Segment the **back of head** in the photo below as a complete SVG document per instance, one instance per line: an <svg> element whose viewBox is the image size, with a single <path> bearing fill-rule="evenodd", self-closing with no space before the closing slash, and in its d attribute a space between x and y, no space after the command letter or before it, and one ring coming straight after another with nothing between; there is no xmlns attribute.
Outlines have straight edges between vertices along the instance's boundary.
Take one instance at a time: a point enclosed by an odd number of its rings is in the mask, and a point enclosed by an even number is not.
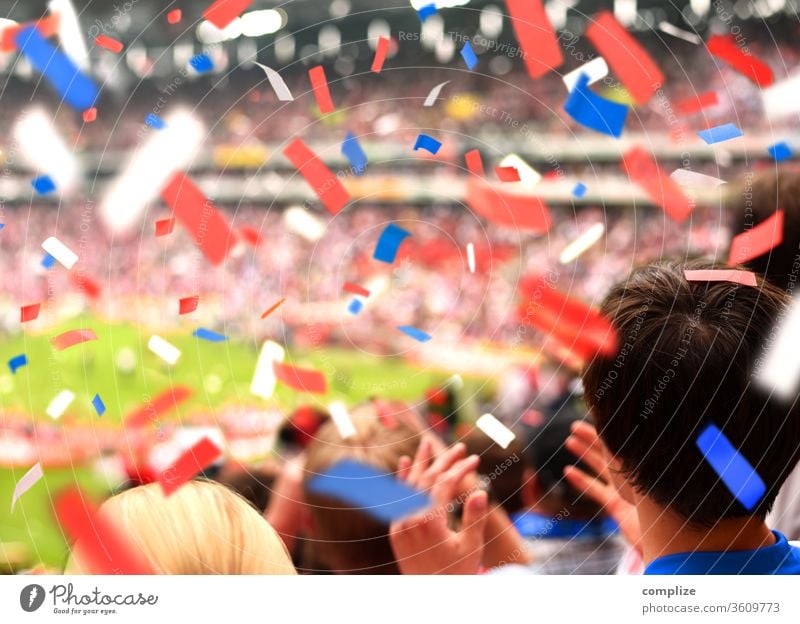
<svg viewBox="0 0 800 624"><path fill-rule="evenodd" d="M329 497L311 493L306 487L305 500L310 512L314 529L314 556L333 571L354 574L398 573L388 536L388 526L361 511ZM368 407L351 413L351 420L356 430L356 434L343 440L333 422L328 422L321 427L316 437L307 449L306 482L343 460L349 459L364 463L384 472L393 473L397 470L399 460L402 455L413 456L419 443L419 434L403 422L392 422L390 427L383 424L374 409Z"/></svg>
<svg viewBox="0 0 800 624"><path fill-rule="evenodd" d="M748 173L740 183L734 186L727 200L727 208L730 215L733 236L747 232L775 214L778 209L782 210L784 214L783 241L769 252L747 262L748 268L763 275L769 282L793 294L800 276L800 172L786 167L757 174Z"/></svg>
<svg viewBox="0 0 800 624"><path fill-rule="evenodd" d="M524 506L522 492L525 474L525 463L523 459L523 447L518 436L504 449L483 432L476 428L469 432L462 440L466 447L468 455L479 455L480 461L477 471L489 481L488 493L491 501L501 506L507 513L512 514L521 510Z"/></svg>
<svg viewBox="0 0 800 624"><path fill-rule="evenodd" d="M796 406L768 398L750 382L756 361L788 299L784 293L759 278L756 288L726 282L688 282L683 269L707 269L713 266L698 262L684 266L675 263L651 265L635 270L629 278L612 289L600 310L618 331L619 347L616 355L590 361L583 374L585 391L601 437L620 462L627 481L641 494L698 525L709 526L722 519L766 515L781 485L799 458L800 412ZM695 443L699 433L713 422L755 469L767 486L767 493L750 511L739 503L704 458Z"/></svg>
<svg viewBox="0 0 800 624"><path fill-rule="evenodd" d="M527 429L527 439L526 454L528 462L535 474L537 486L541 496L550 503L550 508L561 508L569 511L570 517L581 518L593 518L601 513L600 508L588 497L576 491L564 477L564 468L575 464L590 475L592 471L568 450L565 445L567 439L570 435L572 423L586 419L586 406L577 398L573 396L567 399L562 399L546 417L541 425Z"/></svg>
<svg viewBox="0 0 800 624"><path fill-rule="evenodd" d="M266 520L245 500L224 486L213 482L190 481L166 498L163 494L160 484L150 484L128 490L110 498L100 507L100 513L105 514L160 573L185 575L204 574L296 574L283 542ZM80 561L74 558L67 566L68 574L84 571Z"/></svg>

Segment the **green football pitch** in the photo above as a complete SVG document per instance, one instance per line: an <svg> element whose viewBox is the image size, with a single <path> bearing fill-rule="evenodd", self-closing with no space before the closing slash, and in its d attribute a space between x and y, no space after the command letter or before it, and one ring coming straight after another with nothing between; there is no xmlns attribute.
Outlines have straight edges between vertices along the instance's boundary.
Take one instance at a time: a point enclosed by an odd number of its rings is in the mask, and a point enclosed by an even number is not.
<svg viewBox="0 0 800 624"><path fill-rule="evenodd" d="M232 404L255 406L268 404L248 391L261 344L233 340L213 343L192 337L190 329L163 336L183 352L175 366L168 366L146 348L151 332L129 324L113 324L95 317L81 317L41 334L24 333L2 338L2 362L24 352L29 363L13 374L5 364L0 372L0 416L24 414L33 420L49 418L44 412L52 397L67 388L77 396L62 420L84 422L100 418L116 424L149 396L154 396L172 385L188 385L195 393L171 418L186 418L194 412L213 413L213 409ZM287 358L293 365L316 368L326 373L330 390L322 399L279 386L274 398L286 412L301 404L321 400L323 405L338 399L352 405L373 395L406 400L420 399L425 389L449 376L415 368L402 360L340 349L321 348L308 351L291 350ZM51 503L53 495L66 485L77 484L99 497L108 492L108 485L86 465L72 468L46 469L44 478L21 498L12 514L10 510L14 485L28 468L0 468L0 543L13 550L21 549L32 563L43 562L51 566L62 565L66 552L64 539L53 518ZM63 331L92 327L99 339L59 352L55 351L49 339ZM99 418L90 402L99 393L107 409ZM464 396L476 391L479 381L466 382ZM0 546L0 570L6 562Z"/></svg>

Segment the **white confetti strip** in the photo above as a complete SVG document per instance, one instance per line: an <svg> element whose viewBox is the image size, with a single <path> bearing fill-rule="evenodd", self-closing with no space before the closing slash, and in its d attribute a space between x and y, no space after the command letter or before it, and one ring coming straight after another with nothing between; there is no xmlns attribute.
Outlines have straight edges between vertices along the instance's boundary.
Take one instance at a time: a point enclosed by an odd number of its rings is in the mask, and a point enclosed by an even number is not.
<svg viewBox="0 0 800 624"><path fill-rule="evenodd" d="M502 448L506 449L515 438L515 434L491 414L488 413L481 416L476 422L476 426Z"/></svg>
<svg viewBox="0 0 800 624"><path fill-rule="evenodd" d="M12 497L11 512L13 512L17 501L23 495L43 477L43 472L40 463L37 462L34 466L30 468L22 478L16 483Z"/></svg>
<svg viewBox="0 0 800 624"><path fill-rule="evenodd" d="M88 50L83 35L84 30L81 26L75 9L70 0L51 0L48 4L48 8L51 13L58 15L59 21L58 32L62 47L67 56L79 67L85 70L89 68L89 59Z"/></svg>
<svg viewBox="0 0 800 624"><path fill-rule="evenodd" d="M517 154L511 153L504 157L499 163L500 167L512 167L516 169L521 180L516 183L529 189L535 186L541 180L542 176Z"/></svg>
<svg viewBox="0 0 800 624"><path fill-rule="evenodd" d="M54 258L67 269L71 269L78 260L79 258L75 253L55 237L50 237L43 242L42 247L48 254Z"/></svg>
<svg viewBox="0 0 800 624"><path fill-rule="evenodd" d="M428 107L433 106L437 100L440 93L442 89L450 81L446 81L435 86L431 89L424 102L423 106Z"/></svg>
<svg viewBox="0 0 800 624"><path fill-rule="evenodd" d="M800 73L761 90L761 95L764 112L765 117L770 121L777 121L795 114L800 111Z"/></svg>
<svg viewBox="0 0 800 624"><path fill-rule="evenodd" d="M148 349L167 363L171 365L174 365L181 355L181 351L173 345L158 335L152 335L148 342Z"/></svg>
<svg viewBox="0 0 800 624"><path fill-rule="evenodd" d="M467 257L469 269L471 273L475 273L475 258L474 247L473 243L468 243L466 248L467 252Z"/></svg>
<svg viewBox="0 0 800 624"><path fill-rule="evenodd" d="M55 397L51 401L46 409L46 414L55 420L60 418L75 398L75 394L69 390L63 390Z"/></svg>
<svg viewBox="0 0 800 624"><path fill-rule="evenodd" d="M329 413L342 439L345 440L355 435L357 432L346 407L343 402L333 402L328 407Z"/></svg>
<svg viewBox="0 0 800 624"><path fill-rule="evenodd" d="M773 392L778 396L788 400L793 398L797 390L800 379L800 352L797 347L800 342L800 299L795 299L778 327L770 344L766 346L761 365L755 372L755 382L766 391Z"/></svg>
<svg viewBox="0 0 800 624"><path fill-rule="evenodd" d="M600 80L608 75L609 69L607 64L603 57L597 57L574 70L564 75L562 79L566 86L568 91L572 91L580 76L583 72L590 77L588 84L592 84Z"/></svg>
<svg viewBox="0 0 800 624"><path fill-rule="evenodd" d="M693 44L698 45L702 43L702 38L696 34L687 31L679 28L666 21L661 21L658 26L661 31L665 33Z"/></svg>
<svg viewBox="0 0 800 624"><path fill-rule="evenodd" d="M177 172L187 169L197 158L201 145L207 134L203 123L192 112L180 109L166 115L164 119L165 127L159 130L148 128L143 141L132 152L130 158L113 181L108 185L100 204L100 215L104 223L112 232L123 233L134 229L140 222L148 206L155 201L172 176Z"/></svg>
<svg viewBox="0 0 800 624"><path fill-rule="evenodd" d="M258 63L254 63L257 65L264 71L275 93L280 101L293 101L294 99L288 87L283 79L277 71L269 67Z"/></svg>
<svg viewBox="0 0 800 624"><path fill-rule="evenodd" d="M564 248L560 255L559 260L561 264L567 264L577 258L598 241L603 235L605 231L605 227L603 223L596 223L581 234Z"/></svg>
<svg viewBox="0 0 800 624"><path fill-rule="evenodd" d="M256 366L250 389L251 393L264 399L272 398L277 380L274 371L273 362L283 362L285 357L285 351L279 344L268 340L262 346Z"/></svg>
<svg viewBox="0 0 800 624"><path fill-rule="evenodd" d="M676 183L683 187L706 188L710 186L715 188L727 182L715 177L685 169L679 168L672 172L670 176Z"/></svg>

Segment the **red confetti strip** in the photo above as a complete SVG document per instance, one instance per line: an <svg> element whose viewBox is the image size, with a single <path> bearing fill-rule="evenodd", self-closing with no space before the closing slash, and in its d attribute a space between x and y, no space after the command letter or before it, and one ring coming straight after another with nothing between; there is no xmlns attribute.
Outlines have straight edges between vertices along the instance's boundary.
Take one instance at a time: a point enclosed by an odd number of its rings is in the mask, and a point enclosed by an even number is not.
<svg viewBox="0 0 800 624"><path fill-rule="evenodd" d="M502 167L498 166L499 167L495 167L495 172L499 180L503 182L519 182L520 178L518 170L512 166L506 166Z"/></svg>
<svg viewBox="0 0 800 624"><path fill-rule="evenodd" d="M101 293L101 287L97 282L87 276L77 273L70 272L70 280L77 290L91 299L95 300L98 299Z"/></svg>
<svg viewBox="0 0 800 624"><path fill-rule="evenodd" d="M23 323L35 320L39 315L41 303L35 303L35 304L31 304L21 307L20 312L20 322Z"/></svg>
<svg viewBox="0 0 800 624"><path fill-rule="evenodd" d="M301 392L306 392L322 394L326 393L327 389L327 383L323 374L316 370L300 368L278 362L273 362L273 366L276 378L285 385Z"/></svg>
<svg viewBox="0 0 800 624"><path fill-rule="evenodd" d="M472 174L482 176L485 174L482 159L480 153L477 149L473 149L465 154L465 160L467 168Z"/></svg>
<svg viewBox="0 0 800 624"><path fill-rule="evenodd" d="M710 91L699 95L684 99L676 103L675 108L677 113L686 116L696 113L704 109L718 104L718 97L716 91Z"/></svg>
<svg viewBox="0 0 800 624"><path fill-rule="evenodd" d="M137 548L127 540L124 533L115 526L105 514L99 512L94 503L79 489L73 488L59 494L55 501L54 507L58 522L70 540L74 542L74 550L82 564L88 566L88 572L95 574L124 574L131 575L154 574L155 570Z"/></svg>
<svg viewBox="0 0 800 624"><path fill-rule="evenodd" d="M244 226L239 229L239 233L242 239L255 248L260 242L260 236L258 231L251 227L247 226Z"/></svg>
<svg viewBox="0 0 800 624"><path fill-rule="evenodd" d="M261 319L263 319L270 315L273 312L284 303L286 299L284 298L283 298L274 304L269 308L261 315Z"/></svg>
<svg viewBox="0 0 800 624"><path fill-rule="evenodd" d="M225 218L195 184L184 173L175 173L161 193L162 200L171 207L176 218L189 233L209 261L214 265L220 264L224 259L235 242L235 238Z"/></svg>
<svg viewBox="0 0 800 624"><path fill-rule="evenodd" d="M693 205L680 186L658 167L657 163L652 155L640 147L634 147L625 154L621 165L631 181L643 189L651 201L662 208L671 219L678 223L684 222L693 209Z"/></svg>
<svg viewBox="0 0 800 624"><path fill-rule="evenodd" d="M371 68L371 72L380 73L389 49L390 39L381 35L378 40L373 61Z"/></svg>
<svg viewBox="0 0 800 624"><path fill-rule="evenodd" d="M182 13L181 9L174 9L167 14L167 20L169 24L176 24L180 22L182 18Z"/></svg>
<svg viewBox="0 0 800 624"><path fill-rule="evenodd" d="M97 109L94 107L84 110L82 116L85 123L91 123L96 119L97 115Z"/></svg>
<svg viewBox="0 0 800 624"><path fill-rule="evenodd" d="M563 56L554 30L544 8L542 0L507 0L507 6L514 32L522 50L528 73L531 78L536 79L561 65L563 61Z"/></svg>
<svg viewBox="0 0 800 624"><path fill-rule="evenodd" d="M79 330L71 330L58 335L50 340L56 350L61 351L76 345L86 342L97 340L98 338L94 331L91 329L83 329Z"/></svg>
<svg viewBox="0 0 800 624"><path fill-rule="evenodd" d="M746 77L760 87L767 87L774 83L773 72L767 64L752 55L745 54L732 37L721 35L714 35L708 40L707 45L709 53L729 64L732 68Z"/></svg>
<svg viewBox="0 0 800 624"><path fill-rule="evenodd" d="M729 255L728 264L732 266L743 264L768 252L783 242L784 220L784 214L782 210L777 210L773 215L756 226L735 236L732 241Z"/></svg>
<svg viewBox="0 0 800 624"><path fill-rule="evenodd" d="M324 69L321 65L317 65L309 70L308 72L314 94L321 113L325 114L334 112L335 108L332 101Z"/></svg>
<svg viewBox="0 0 800 624"><path fill-rule="evenodd" d="M173 231L175 223L175 218L167 218L165 219L157 220L155 223L155 233L157 237L164 236L169 234Z"/></svg>
<svg viewBox="0 0 800 624"><path fill-rule="evenodd" d="M350 202L350 196L340 181L301 139L297 138L283 150L283 154L294 166L314 190L327 210L335 215Z"/></svg>
<svg viewBox="0 0 800 624"><path fill-rule="evenodd" d="M343 290L351 293L365 297L370 297L370 291L358 285L351 282L345 282L343 286Z"/></svg>
<svg viewBox="0 0 800 624"><path fill-rule="evenodd" d="M467 189L467 202L472 210L490 221L510 228L541 233L548 231L552 221L548 207L541 198L530 195L520 195L500 190L481 180L469 179Z"/></svg>
<svg viewBox="0 0 800 624"><path fill-rule="evenodd" d="M688 282L712 282L725 281L753 287L757 286L756 276L753 272L740 270L684 270L684 276Z"/></svg>
<svg viewBox="0 0 800 624"><path fill-rule="evenodd" d="M122 51L124 47L122 43L117 40L102 34L95 37L95 44L108 50L114 53L118 53Z"/></svg>
<svg viewBox="0 0 800 624"><path fill-rule="evenodd" d="M19 32L24 29L35 25L40 34L45 38L53 36L58 32L60 21L58 13L54 13L35 22L28 22L8 27L2 30L0 45L0 51L5 52L11 52L17 50L16 37Z"/></svg>
<svg viewBox="0 0 800 624"><path fill-rule="evenodd" d="M527 300L520 309L520 316L526 324L530 324L555 340L558 346L564 347L573 355L585 361L599 354L610 356L616 352L618 343L616 332L610 322L597 311L584 303L566 296L541 277L533 277L525 280L520 287Z"/></svg>
<svg viewBox="0 0 800 624"><path fill-rule="evenodd" d="M162 392L153 399L142 405L128 415L125 420L125 426L135 428L143 426L149 421L156 422L158 417L177 407L192 396L193 392L191 388L184 386L174 386Z"/></svg>
<svg viewBox="0 0 800 624"><path fill-rule="evenodd" d="M645 104L664 83L665 77L650 55L646 51L613 16L609 11L604 11L595 16L586 31L586 35L637 103L641 105Z"/></svg>
<svg viewBox="0 0 800 624"><path fill-rule="evenodd" d="M207 438L203 438L179 457L173 465L163 471L158 478L165 496L169 496L182 486L204 470L220 457L222 451L212 442Z"/></svg>
<svg viewBox="0 0 800 624"><path fill-rule="evenodd" d="M252 4L253 0L217 0L203 11L203 17L219 29L223 29L246 9Z"/></svg>
<svg viewBox="0 0 800 624"><path fill-rule="evenodd" d="M197 309L199 301L199 294L194 296L187 297L179 299L179 315L187 314L193 312Z"/></svg>

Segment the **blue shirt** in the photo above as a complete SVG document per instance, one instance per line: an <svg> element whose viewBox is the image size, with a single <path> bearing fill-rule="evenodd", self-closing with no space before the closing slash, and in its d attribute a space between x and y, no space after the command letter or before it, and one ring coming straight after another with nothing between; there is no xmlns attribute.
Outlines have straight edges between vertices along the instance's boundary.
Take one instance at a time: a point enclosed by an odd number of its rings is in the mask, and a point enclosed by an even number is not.
<svg viewBox="0 0 800 624"><path fill-rule="evenodd" d="M749 551L714 552L697 552L673 554L656 559L646 567L644 574L651 575L800 575L800 548L790 544L785 536L776 531L772 531L777 541L773 545Z"/></svg>
<svg viewBox="0 0 800 624"><path fill-rule="evenodd" d="M564 538L601 540L618 533L618 527L612 519L603 517L591 519L575 519L551 517L531 511L523 511L512 515L511 519L513 524L522 537L532 539Z"/></svg>

